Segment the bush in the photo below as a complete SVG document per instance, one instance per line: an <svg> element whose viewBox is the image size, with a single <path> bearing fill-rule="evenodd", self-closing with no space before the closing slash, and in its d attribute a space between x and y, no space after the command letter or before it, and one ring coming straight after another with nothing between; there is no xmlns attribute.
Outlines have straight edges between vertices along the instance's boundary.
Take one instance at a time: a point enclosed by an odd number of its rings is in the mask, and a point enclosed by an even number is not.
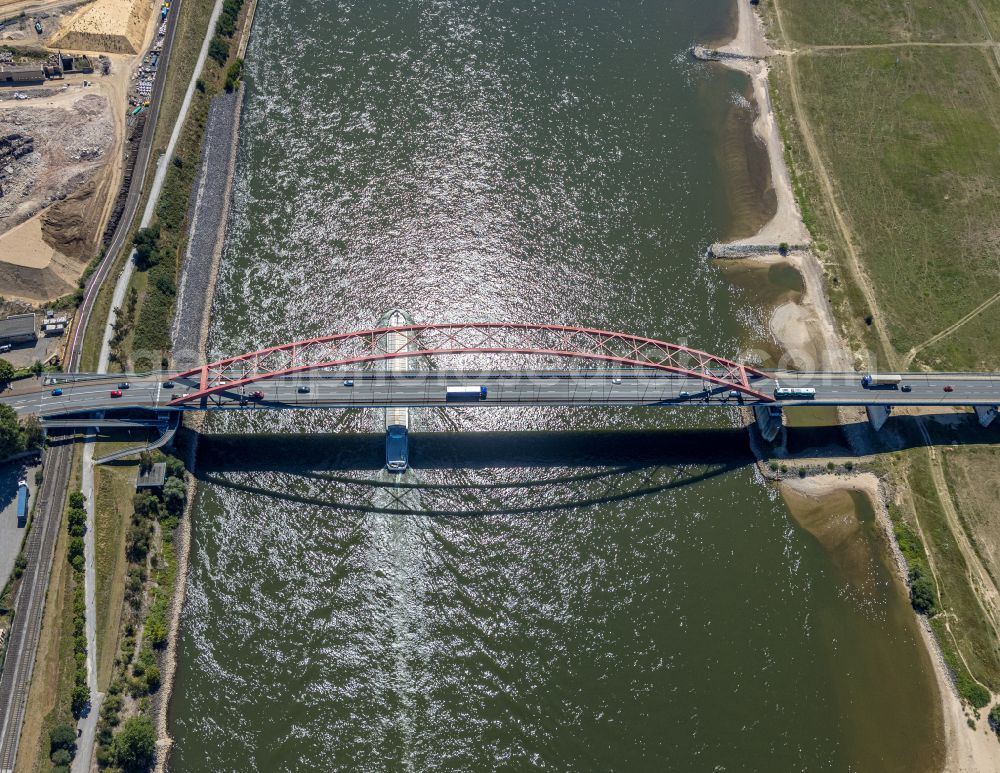
<svg viewBox="0 0 1000 773"><path fill-rule="evenodd" d="M991 708L988 717L988 722L991 728L1000 736L1000 703Z"/></svg>
<svg viewBox="0 0 1000 773"><path fill-rule="evenodd" d="M0 388L4 388L14 377L15 370L11 363L5 359L0 358Z"/></svg>
<svg viewBox="0 0 1000 773"><path fill-rule="evenodd" d="M75 491L70 494L69 499L69 504L71 508L78 509L84 509L85 505L85 498L81 491Z"/></svg>
<svg viewBox="0 0 1000 773"><path fill-rule="evenodd" d="M981 709L988 705L991 699L991 695L989 691L977 682L971 682L964 685L962 691L963 696L974 709Z"/></svg>
<svg viewBox="0 0 1000 773"><path fill-rule="evenodd" d="M51 758L53 765L58 766L67 766L72 760L70 753L64 749L59 749L52 753Z"/></svg>
<svg viewBox="0 0 1000 773"><path fill-rule="evenodd" d="M228 58L229 54L229 43L217 35L211 40L208 53L209 57L217 62L219 66L223 66Z"/></svg>
<svg viewBox="0 0 1000 773"><path fill-rule="evenodd" d="M916 565L909 571L910 591L910 599L914 610L921 614L932 616L937 612L937 605L936 590L933 580L922 566Z"/></svg>

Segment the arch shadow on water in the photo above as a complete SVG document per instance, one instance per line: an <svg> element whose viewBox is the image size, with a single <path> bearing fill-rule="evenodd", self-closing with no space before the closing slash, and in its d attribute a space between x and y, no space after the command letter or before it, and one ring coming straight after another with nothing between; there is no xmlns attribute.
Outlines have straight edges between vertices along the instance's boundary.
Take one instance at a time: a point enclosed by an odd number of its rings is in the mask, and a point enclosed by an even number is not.
<svg viewBox="0 0 1000 773"><path fill-rule="evenodd" d="M744 431L711 430L694 432L416 433L410 445L414 474L357 478L338 472L379 470L385 453L383 435L243 436L204 436L199 448L198 479L228 489L300 504L355 512L446 517L535 514L624 501L700 483L752 464L753 459ZM529 505L474 505L457 509L426 502L417 508L403 501L405 492L490 494L497 491L496 501L504 501L507 490L552 487L551 495ZM224 474L239 471L274 471L336 487L336 494L330 497L260 486ZM516 480L420 481L420 472L446 469L478 470L515 469L540 471L549 468L570 470L549 478L542 475ZM395 505L374 504L371 492L377 489L400 494ZM350 501L350 491L365 493L356 501Z"/></svg>

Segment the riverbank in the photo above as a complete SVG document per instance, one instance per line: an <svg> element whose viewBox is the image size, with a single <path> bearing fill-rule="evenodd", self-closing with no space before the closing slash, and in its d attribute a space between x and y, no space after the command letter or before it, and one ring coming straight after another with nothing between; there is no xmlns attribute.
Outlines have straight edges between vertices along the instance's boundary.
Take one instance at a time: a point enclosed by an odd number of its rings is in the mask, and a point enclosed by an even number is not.
<svg viewBox="0 0 1000 773"><path fill-rule="evenodd" d="M747 2L738 3L738 30L732 42L718 50L732 55L717 59L722 65L746 73L751 80L758 114L753 128L767 149L777 202L777 215L752 237L712 247L711 253L718 258L738 258L761 263L789 262L801 273L805 289L801 301L784 303L774 310L769 321L770 332L797 366L823 370L854 370L855 360L839 333L825 289L824 268L811 248L811 241L796 201L767 81L770 70L765 59L771 52L760 20ZM920 635L933 664L935 681L941 704L946 752L945 771L977 771L998 769L996 741L984 715L977 720L968 717L956 689L954 679L926 617L918 616ZM777 485L811 498L845 490L862 492L871 503L894 560L898 578L908 588L909 568L898 544L888 511L891 494L886 483L871 473L848 475L824 475L784 479Z"/></svg>
<svg viewBox="0 0 1000 773"><path fill-rule="evenodd" d="M853 370L853 358L838 334L832 309L825 293L823 267L811 248L811 240L796 200L789 170L785 161L784 147L770 95L768 58L772 50L766 39L760 20L747 2L738 2L738 18L736 34L733 41L715 50L727 55L716 60L723 66L746 74L750 80L756 116L752 129L766 150L776 203L775 215L752 236L712 246L709 253L719 260L740 259L764 265L788 262L802 275L804 290L798 302L786 302L774 310L769 321L770 331L795 366L805 370Z"/></svg>

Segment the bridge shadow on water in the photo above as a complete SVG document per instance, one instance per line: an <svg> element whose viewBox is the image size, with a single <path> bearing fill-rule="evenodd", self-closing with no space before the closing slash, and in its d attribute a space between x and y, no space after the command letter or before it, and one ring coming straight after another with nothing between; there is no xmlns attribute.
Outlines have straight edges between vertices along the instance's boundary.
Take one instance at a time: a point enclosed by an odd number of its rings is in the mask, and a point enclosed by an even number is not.
<svg viewBox="0 0 1000 773"><path fill-rule="evenodd" d="M345 511L451 517L533 514L625 501L700 483L751 465L754 461L745 429L724 430L635 432L473 433L413 433L410 445L411 473L395 476L384 471L384 436L380 434L272 435L202 435L199 441L197 478L210 484L256 496ZM252 476L233 473L277 472L308 482L307 486L259 486ZM511 496L512 491L536 491L530 504ZM517 479L491 474L514 469L523 471ZM376 489L392 502L377 503ZM446 478L434 473L449 470L460 473ZM456 496L467 506L454 507ZM347 473L373 473L357 478Z"/></svg>

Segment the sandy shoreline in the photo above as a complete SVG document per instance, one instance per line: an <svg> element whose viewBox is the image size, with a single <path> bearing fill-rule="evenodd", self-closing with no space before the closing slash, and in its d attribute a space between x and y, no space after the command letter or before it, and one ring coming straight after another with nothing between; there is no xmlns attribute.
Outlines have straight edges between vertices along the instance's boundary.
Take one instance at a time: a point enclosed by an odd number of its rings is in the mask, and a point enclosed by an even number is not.
<svg viewBox="0 0 1000 773"><path fill-rule="evenodd" d="M731 56L718 59L724 66L746 73L751 80L758 113L753 129L767 149L777 202L776 215L752 237L732 242L722 247L749 248L752 255L743 259L761 263L788 262L801 273L805 286L800 303L785 303L774 310L768 325L776 341L802 366L811 360L816 370L854 370L853 356L840 338L829 302L825 294L823 266L810 248L810 239L796 202L768 86L769 68L765 58L772 52L758 17L747 1L738 0L738 28L735 38L717 51ZM985 712L972 730L937 642L925 617L919 617L919 629L932 661L944 719L945 771L1000 771L1000 757L995 736L988 727ZM847 475L823 475L783 480L780 484L803 496L815 497L843 489L863 492L871 502L902 582L908 583L908 567L896 541L888 511L889 492L885 483L871 473ZM804 246L783 256L772 250L781 243Z"/></svg>

